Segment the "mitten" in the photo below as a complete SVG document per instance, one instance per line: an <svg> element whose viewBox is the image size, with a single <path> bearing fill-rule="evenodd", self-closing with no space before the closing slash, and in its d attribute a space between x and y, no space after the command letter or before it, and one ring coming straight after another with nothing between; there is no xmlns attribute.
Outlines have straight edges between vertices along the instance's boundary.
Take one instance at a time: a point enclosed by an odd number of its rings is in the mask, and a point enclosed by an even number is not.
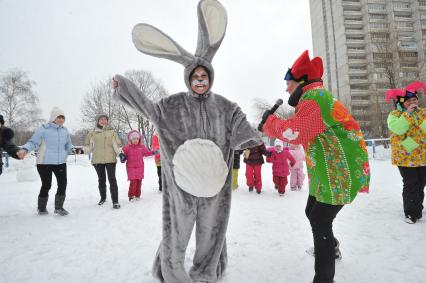
<svg viewBox="0 0 426 283"><path fill-rule="evenodd" d="M122 153L119 154L120 162L123 163L127 160L127 159L126 155Z"/></svg>

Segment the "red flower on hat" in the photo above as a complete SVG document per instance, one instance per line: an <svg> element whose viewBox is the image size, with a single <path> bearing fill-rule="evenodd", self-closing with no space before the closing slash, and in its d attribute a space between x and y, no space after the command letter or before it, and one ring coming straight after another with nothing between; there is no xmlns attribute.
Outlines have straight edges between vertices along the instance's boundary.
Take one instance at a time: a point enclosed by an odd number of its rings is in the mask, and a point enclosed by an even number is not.
<svg viewBox="0 0 426 283"><path fill-rule="evenodd" d="M311 60L309 56L308 50L305 50L294 63L291 69L291 73L295 79L304 79L308 81L316 79L321 79L323 72L323 63L321 57L316 57ZM306 76L306 78L302 77Z"/></svg>

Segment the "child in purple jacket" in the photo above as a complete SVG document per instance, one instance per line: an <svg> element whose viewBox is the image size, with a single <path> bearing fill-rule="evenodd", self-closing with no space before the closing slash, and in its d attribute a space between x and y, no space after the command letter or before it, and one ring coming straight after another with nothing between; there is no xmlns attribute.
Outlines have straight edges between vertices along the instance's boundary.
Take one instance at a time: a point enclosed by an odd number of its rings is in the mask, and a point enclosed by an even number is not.
<svg viewBox="0 0 426 283"><path fill-rule="evenodd" d="M147 156L151 156L155 154L155 152L149 150L142 144L141 140L142 136L138 131L134 130L128 133L128 143L122 150L124 154L120 154L120 159L123 164L127 159L126 167L128 178L130 182L129 191L128 193L129 201L140 198L141 192L142 179L144 178L144 163L143 158Z"/></svg>
<svg viewBox="0 0 426 283"><path fill-rule="evenodd" d="M267 162L272 163L273 179L274 184L276 189L278 189L279 196L283 196L285 192L285 188L288 182L287 177L289 174L289 161L292 167L296 162L294 158L290 153L288 147L284 148L283 141L276 139L274 143L274 148L268 151L272 152L266 159Z"/></svg>

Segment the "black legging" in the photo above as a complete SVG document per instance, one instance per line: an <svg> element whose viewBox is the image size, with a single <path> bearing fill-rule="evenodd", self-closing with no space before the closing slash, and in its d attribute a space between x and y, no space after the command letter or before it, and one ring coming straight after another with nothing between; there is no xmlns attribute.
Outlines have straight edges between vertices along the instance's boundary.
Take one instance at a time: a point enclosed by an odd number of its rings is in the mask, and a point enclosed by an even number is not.
<svg viewBox="0 0 426 283"><path fill-rule="evenodd" d="M403 179L403 190L402 194L403 200L403 205L405 216L410 215L416 218L421 218L422 216L423 205L424 197L424 190L426 183L426 166L418 167L404 167L398 166L401 175Z"/></svg>
<svg viewBox="0 0 426 283"><path fill-rule="evenodd" d="M105 164L95 164L93 165L97 173L98 177L98 186L100 194L102 200L106 200L106 174L107 174L110 187L111 198L113 203L118 203L118 190L117 183L115 175L116 165L116 163L109 163Z"/></svg>
<svg viewBox="0 0 426 283"><path fill-rule="evenodd" d="M309 196L306 206L305 213L309 220L311 225L314 240L315 260L315 275L313 283L332 283L335 273L335 246L336 244L332 228L332 223L338 212L342 209L343 205L331 205L318 202L313 196Z"/></svg>
<svg viewBox="0 0 426 283"><path fill-rule="evenodd" d="M158 178L159 190L162 190L162 186L161 171L161 166L157 166L157 172Z"/></svg>
<svg viewBox="0 0 426 283"><path fill-rule="evenodd" d="M58 186L57 190L56 195L61 196L65 196L66 192L67 180L67 168L65 163L63 164L55 165L51 165L37 164L37 170L40 176L42 184L39 196L43 198L48 197L51 187L52 179L52 172L55 176L57 181L57 186Z"/></svg>

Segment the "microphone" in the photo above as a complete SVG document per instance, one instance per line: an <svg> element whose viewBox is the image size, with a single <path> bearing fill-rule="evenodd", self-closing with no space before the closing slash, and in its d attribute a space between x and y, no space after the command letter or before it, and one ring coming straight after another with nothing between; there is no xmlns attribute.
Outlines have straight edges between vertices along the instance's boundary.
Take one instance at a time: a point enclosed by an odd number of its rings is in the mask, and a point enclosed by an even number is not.
<svg viewBox="0 0 426 283"><path fill-rule="evenodd" d="M262 132L263 130L263 126L265 123L268 117L274 113L279 107L279 106L283 104L283 100L282 99L278 99L271 109L266 111L263 116L261 121L258 126L258 130ZM265 115L266 114L268 115Z"/></svg>

